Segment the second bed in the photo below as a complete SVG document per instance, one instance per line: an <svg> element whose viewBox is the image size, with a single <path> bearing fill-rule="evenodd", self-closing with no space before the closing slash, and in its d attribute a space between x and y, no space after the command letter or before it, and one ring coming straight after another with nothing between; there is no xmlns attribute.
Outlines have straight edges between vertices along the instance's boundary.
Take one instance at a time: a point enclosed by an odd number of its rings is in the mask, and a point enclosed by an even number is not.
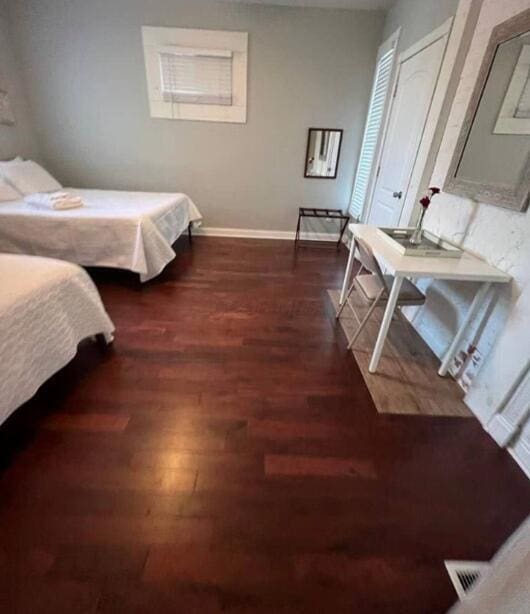
<svg viewBox="0 0 530 614"><path fill-rule="evenodd" d="M79 343L86 338L102 334L108 344L112 341L114 326L106 312L96 288L89 276L82 268L73 264L46 258L6 254L0 254L0 424L14 411L33 396L44 382L63 367L75 356Z"/></svg>
<svg viewBox="0 0 530 614"><path fill-rule="evenodd" d="M158 275L176 255L172 247L177 238L188 229L189 225L199 221L202 217L191 199L186 194L117 191L64 188L67 192L82 198L84 207L66 210L47 210L37 208L23 200L0 202L0 252L28 254L58 258L86 266L96 266L126 269L139 274L141 281L146 281Z"/></svg>

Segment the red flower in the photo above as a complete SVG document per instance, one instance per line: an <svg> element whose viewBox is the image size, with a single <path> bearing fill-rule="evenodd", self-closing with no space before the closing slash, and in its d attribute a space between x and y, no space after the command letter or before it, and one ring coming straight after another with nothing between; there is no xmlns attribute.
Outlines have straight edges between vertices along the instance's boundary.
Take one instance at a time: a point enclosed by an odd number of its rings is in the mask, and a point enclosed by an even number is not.
<svg viewBox="0 0 530 614"><path fill-rule="evenodd" d="M431 195L435 195L440 193L440 188L436 187L430 187L429 190L431 193Z"/></svg>
<svg viewBox="0 0 530 614"><path fill-rule="evenodd" d="M428 208L431 202L431 200L428 196L424 196L420 201L421 204L425 209Z"/></svg>

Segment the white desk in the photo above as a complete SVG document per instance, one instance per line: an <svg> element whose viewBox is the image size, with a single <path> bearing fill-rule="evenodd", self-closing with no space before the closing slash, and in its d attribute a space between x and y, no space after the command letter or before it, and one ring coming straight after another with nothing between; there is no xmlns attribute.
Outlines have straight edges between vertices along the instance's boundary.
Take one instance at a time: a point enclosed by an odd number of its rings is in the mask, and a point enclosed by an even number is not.
<svg viewBox="0 0 530 614"><path fill-rule="evenodd" d="M479 287L468 311L440 366L439 375L445 375L464 335L465 330L485 299L492 283L507 283L511 280L510 276L469 253L464 253L461 258L447 258L404 256L391 246L378 232L375 226L356 224L350 224L348 228L354 237L360 237L370 246L378 260L394 277L393 283L368 370L373 374L377 369L398 296L404 278L424 278L481 282ZM351 248L340 297L340 306L345 299L354 260L354 249Z"/></svg>

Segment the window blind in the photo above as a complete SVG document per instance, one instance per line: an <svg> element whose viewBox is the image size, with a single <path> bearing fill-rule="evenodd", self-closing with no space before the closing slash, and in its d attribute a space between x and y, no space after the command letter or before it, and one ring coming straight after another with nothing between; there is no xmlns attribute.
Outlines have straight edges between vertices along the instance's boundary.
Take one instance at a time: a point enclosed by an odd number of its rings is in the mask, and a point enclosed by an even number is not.
<svg viewBox="0 0 530 614"><path fill-rule="evenodd" d="M181 48L176 47L171 49L165 49L159 53L160 63L162 94L164 101L182 103L222 105L232 105L232 52L221 50L204 50Z"/></svg>
<svg viewBox="0 0 530 614"><path fill-rule="evenodd" d="M371 176L384 116L388 90L391 81L395 48L393 47L381 56L377 65L361 150L354 185L350 207L350 214L357 220L361 219L366 203Z"/></svg>

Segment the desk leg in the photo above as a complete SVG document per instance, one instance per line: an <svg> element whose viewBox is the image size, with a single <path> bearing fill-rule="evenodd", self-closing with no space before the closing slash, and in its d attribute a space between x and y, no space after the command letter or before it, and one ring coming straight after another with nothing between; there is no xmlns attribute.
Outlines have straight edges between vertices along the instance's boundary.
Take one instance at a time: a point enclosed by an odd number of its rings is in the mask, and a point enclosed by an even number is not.
<svg viewBox="0 0 530 614"><path fill-rule="evenodd" d="M464 319L458 330L458 331L444 357L438 372L439 376L445 376L452 360L461 343L467 328L470 322L477 312L484 301L491 286L491 282L484 282L478 290Z"/></svg>
<svg viewBox="0 0 530 614"><path fill-rule="evenodd" d="M352 236L348 260L340 295L339 302L339 308L342 306L346 298L346 294L348 290L349 286L349 281L350 279L355 257L355 237Z"/></svg>
<svg viewBox="0 0 530 614"><path fill-rule="evenodd" d="M404 278L399 276L395 276L385 311L369 366L369 372L374 373L376 372L388 331L396 305L399 294Z"/></svg>
<svg viewBox="0 0 530 614"><path fill-rule="evenodd" d="M340 232L339 237L337 243L337 251L338 249L339 251L342 240L345 231L349 223L349 217L348 219L343 222L345 223L339 223Z"/></svg>

